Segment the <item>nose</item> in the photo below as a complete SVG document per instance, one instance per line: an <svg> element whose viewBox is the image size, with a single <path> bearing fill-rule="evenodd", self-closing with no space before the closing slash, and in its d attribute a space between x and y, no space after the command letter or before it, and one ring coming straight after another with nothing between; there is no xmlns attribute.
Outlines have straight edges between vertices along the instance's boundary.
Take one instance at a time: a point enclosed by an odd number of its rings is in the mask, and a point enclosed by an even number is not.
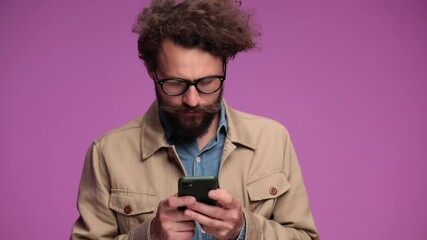
<svg viewBox="0 0 427 240"><path fill-rule="evenodd" d="M183 97L183 102L187 105L191 107L194 107L198 105L200 101L200 97L199 93L196 88L195 86L190 86L184 94Z"/></svg>

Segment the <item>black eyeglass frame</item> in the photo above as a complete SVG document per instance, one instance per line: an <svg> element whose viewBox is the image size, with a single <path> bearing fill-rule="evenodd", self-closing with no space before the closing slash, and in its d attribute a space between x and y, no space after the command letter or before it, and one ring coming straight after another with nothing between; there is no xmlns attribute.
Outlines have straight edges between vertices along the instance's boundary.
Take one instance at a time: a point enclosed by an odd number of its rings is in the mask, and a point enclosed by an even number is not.
<svg viewBox="0 0 427 240"><path fill-rule="evenodd" d="M207 94L211 94L216 92L221 89L223 83L226 79L226 63L224 62L223 66L224 74L222 75L213 75L207 76L194 80L193 81L181 78L168 78L160 79L159 80L155 69L152 71L154 78L155 82L160 85L161 88L164 93L169 96L177 96L182 95L187 91L190 86L195 86L196 90L200 93ZM186 88L180 93L176 94L171 94L165 91L163 87L163 84L168 81L169 81L172 80L185 83L186 84ZM217 78L220 80L220 84L218 88L210 92L205 92L199 89L198 87L198 83L206 79L210 79L211 78Z"/></svg>

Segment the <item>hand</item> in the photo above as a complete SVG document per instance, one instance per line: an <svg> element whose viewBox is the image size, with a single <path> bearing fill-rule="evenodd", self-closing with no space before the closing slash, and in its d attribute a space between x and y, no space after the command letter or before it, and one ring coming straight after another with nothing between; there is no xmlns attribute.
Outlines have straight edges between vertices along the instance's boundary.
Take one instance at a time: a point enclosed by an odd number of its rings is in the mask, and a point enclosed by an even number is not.
<svg viewBox="0 0 427 240"><path fill-rule="evenodd" d="M184 206L188 208L196 203L196 199L191 196L178 197L175 195L173 195L164 200L159 203L157 212L155 217L151 224L150 230L152 239L158 239L165 240L169 239L186 240L191 239L194 235L195 224L193 220L184 214L184 211L178 210L178 207L182 207Z"/></svg>
<svg viewBox="0 0 427 240"><path fill-rule="evenodd" d="M198 202L192 205L188 206L184 213L193 220L201 224L202 229L206 232L212 235L218 239L236 239L240 232L244 222L244 217L240 202L226 191L222 189L211 190L208 195L211 199L217 200L218 206L212 206Z"/></svg>

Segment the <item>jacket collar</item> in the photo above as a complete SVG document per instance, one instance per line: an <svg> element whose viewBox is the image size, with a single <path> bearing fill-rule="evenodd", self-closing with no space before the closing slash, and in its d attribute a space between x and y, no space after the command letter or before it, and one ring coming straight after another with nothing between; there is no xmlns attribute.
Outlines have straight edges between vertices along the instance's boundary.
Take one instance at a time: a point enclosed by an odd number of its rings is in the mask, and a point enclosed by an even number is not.
<svg viewBox="0 0 427 240"><path fill-rule="evenodd" d="M159 118L158 107L158 102L154 101L142 119L141 126L141 142L140 140L142 159L145 160L161 148L166 148L171 147L167 141L164 130ZM223 98L227 119L228 128L227 133L227 137L233 144L247 147L251 149L255 149L255 142L248 127L241 118L240 113L229 106Z"/></svg>
<svg viewBox="0 0 427 240"><path fill-rule="evenodd" d="M158 102L154 101L147 111L142 119L141 128L141 142L140 140L142 159L145 160L153 154L159 149L165 147L169 147L169 144L167 142L164 131L159 118L158 109Z"/></svg>
<svg viewBox="0 0 427 240"><path fill-rule="evenodd" d="M242 113L232 108L228 105L224 99L223 100L227 116L228 128L227 137L233 144L237 145L241 145L251 149L255 150L256 146L255 142L252 136L251 131L247 125L242 119Z"/></svg>

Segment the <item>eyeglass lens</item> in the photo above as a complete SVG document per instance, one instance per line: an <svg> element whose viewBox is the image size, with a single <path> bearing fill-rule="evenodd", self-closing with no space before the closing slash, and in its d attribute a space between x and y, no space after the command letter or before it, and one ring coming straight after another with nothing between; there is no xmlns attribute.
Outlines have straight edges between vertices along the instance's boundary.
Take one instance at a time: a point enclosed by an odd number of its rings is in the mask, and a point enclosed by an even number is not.
<svg viewBox="0 0 427 240"><path fill-rule="evenodd" d="M218 90L221 86L221 80L220 78L215 76L216 77L208 77L200 79L194 82L191 82L187 80L179 79L170 79L162 83L162 89L166 94L175 95L183 94L190 86L191 85L195 85L196 88L199 92L207 94L212 93Z"/></svg>

